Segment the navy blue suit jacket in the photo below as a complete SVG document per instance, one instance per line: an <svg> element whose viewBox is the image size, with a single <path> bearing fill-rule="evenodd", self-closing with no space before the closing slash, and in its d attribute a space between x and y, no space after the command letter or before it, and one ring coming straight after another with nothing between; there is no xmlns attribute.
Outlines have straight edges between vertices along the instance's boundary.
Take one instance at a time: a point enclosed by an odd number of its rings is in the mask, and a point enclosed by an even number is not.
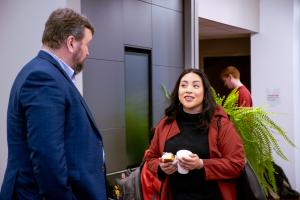
<svg viewBox="0 0 300 200"><path fill-rule="evenodd" d="M102 139L91 114L84 100L71 80L61 68L56 60L54 60L47 52L41 51L36 57L24 66L16 78L12 87L8 107L7 120L8 162L0 194L1 200L22 199L45 199L49 200L53 199L66 200L73 199L96 200L102 200L106 199L105 174Z"/></svg>

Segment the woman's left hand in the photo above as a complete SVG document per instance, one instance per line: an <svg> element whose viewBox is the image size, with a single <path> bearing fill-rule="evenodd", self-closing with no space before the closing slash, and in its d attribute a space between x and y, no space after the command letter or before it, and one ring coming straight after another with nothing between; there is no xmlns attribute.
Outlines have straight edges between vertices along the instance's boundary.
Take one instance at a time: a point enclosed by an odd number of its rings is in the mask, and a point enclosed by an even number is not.
<svg viewBox="0 0 300 200"><path fill-rule="evenodd" d="M197 154L192 154L186 157L184 157L180 159L178 159L179 164L184 168L188 170L201 169L203 166L203 160L199 158Z"/></svg>

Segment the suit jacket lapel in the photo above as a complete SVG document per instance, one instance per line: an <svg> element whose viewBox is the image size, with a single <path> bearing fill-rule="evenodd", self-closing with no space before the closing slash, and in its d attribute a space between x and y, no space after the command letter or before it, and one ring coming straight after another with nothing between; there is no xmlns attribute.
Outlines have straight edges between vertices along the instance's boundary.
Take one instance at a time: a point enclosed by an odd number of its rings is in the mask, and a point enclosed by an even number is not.
<svg viewBox="0 0 300 200"><path fill-rule="evenodd" d="M57 68L67 80L68 81L74 85L72 81L66 73L62 68L58 62L49 54L46 52L41 50L38 54L38 58L39 57L48 61L53 64L53 66Z"/></svg>
<svg viewBox="0 0 300 200"><path fill-rule="evenodd" d="M62 68L60 65L51 55L44 51L40 51L37 56L48 61L53 64L53 66L57 68L62 74L70 84L73 88L79 97L80 100L88 115L88 116L92 122L93 125L99 134L101 138L102 139L101 135L94 119L85 101L80 93L77 88L69 77L66 73Z"/></svg>

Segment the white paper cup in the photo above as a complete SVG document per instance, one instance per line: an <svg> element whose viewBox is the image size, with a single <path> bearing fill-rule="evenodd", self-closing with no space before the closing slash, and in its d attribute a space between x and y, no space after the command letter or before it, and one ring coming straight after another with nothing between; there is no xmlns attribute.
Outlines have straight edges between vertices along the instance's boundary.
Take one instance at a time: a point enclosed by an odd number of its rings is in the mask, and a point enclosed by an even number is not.
<svg viewBox="0 0 300 200"><path fill-rule="evenodd" d="M180 159L184 157L187 157L192 154L192 152L188 150L179 150L178 152L177 150L176 156L179 160ZM182 174L186 174L190 171L182 167L179 163L178 161L177 165L177 169L178 173Z"/></svg>
<svg viewBox="0 0 300 200"><path fill-rule="evenodd" d="M180 164L178 162L177 167L177 169L178 173L182 174L186 174L189 173L189 170L182 168Z"/></svg>

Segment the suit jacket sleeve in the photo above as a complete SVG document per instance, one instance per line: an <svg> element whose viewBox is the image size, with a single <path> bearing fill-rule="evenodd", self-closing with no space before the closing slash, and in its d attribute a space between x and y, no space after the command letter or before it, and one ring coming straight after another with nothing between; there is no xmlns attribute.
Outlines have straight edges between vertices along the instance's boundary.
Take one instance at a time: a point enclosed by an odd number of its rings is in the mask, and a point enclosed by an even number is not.
<svg viewBox="0 0 300 200"><path fill-rule="evenodd" d="M65 155L64 146L64 134L65 112L67 112L64 92L59 86L56 80L48 74L41 72L34 72L28 76L20 92L20 97L23 108L24 108L27 121L27 134L29 147L31 151L30 156L32 163L33 171L38 184L46 199L65 199L63 200L75 199L70 186L68 183L68 168Z"/></svg>

